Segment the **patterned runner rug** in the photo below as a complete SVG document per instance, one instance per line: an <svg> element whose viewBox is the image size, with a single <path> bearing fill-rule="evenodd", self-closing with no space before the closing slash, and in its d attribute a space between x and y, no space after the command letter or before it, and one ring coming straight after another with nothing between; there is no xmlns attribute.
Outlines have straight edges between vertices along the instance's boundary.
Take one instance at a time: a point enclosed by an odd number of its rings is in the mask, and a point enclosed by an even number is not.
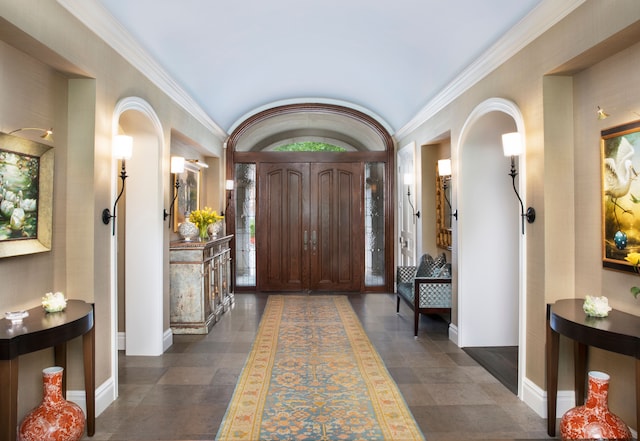
<svg viewBox="0 0 640 441"><path fill-rule="evenodd" d="M364 331L346 296L317 296L275 295L269 297L256 338L217 436L218 441L242 440L247 441L287 440L308 441L364 440L398 441L425 440L396 385Z"/></svg>

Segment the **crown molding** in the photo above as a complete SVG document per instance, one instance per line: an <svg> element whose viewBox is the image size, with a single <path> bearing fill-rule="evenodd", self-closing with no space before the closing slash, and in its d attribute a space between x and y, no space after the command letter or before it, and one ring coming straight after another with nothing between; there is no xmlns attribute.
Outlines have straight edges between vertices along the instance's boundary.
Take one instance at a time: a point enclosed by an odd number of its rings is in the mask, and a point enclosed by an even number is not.
<svg viewBox="0 0 640 441"><path fill-rule="evenodd" d="M216 136L219 140L224 141L228 136L226 132L216 124L202 108L133 38L123 26L96 0L57 0L59 4L65 8L107 44L111 47L199 122Z"/></svg>
<svg viewBox="0 0 640 441"><path fill-rule="evenodd" d="M474 85L493 71L553 26L586 1L582 0L559 1L555 0L543 0L540 4L505 34L491 47L470 65L422 108L415 117L395 133L394 137L399 140L411 133Z"/></svg>

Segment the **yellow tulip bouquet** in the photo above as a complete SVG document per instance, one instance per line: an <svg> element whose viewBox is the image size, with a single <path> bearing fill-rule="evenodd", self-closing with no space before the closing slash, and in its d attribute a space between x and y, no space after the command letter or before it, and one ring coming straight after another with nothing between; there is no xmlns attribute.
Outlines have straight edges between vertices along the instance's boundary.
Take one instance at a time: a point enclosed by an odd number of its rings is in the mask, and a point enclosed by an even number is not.
<svg viewBox="0 0 640 441"><path fill-rule="evenodd" d="M216 210L213 210L209 207L204 207L204 209L192 211L189 216L189 221L196 225L199 230L199 235L202 240L208 238L208 226L220 220L224 219L224 216L218 214Z"/></svg>

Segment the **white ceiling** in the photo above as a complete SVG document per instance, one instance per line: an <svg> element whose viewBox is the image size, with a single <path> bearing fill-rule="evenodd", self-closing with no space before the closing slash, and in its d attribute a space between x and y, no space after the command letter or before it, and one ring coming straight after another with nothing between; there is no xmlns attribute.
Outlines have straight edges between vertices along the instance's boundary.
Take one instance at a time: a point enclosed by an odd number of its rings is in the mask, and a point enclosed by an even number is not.
<svg viewBox="0 0 640 441"><path fill-rule="evenodd" d="M378 117L392 134L406 125L455 80L497 48L526 43L536 31L540 33L579 4L579 0L246 0L58 0L115 48L125 40L130 59L145 52L207 118L228 134L244 116L279 102L305 102L312 98L322 102L344 102ZM527 33L513 31L528 27Z"/></svg>

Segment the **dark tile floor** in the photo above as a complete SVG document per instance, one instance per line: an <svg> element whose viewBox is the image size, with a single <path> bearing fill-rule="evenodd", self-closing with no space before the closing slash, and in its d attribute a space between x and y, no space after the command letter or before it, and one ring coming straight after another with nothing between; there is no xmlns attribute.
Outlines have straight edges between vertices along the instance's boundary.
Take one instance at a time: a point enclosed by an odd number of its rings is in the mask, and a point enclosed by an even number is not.
<svg viewBox="0 0 640 441"><path fill-rule="evenodd" d="M447 338L447 325L443 320L425 317L421 321L419 339L413 339L413 321L411 311L403 303L399 316L395 312L395 297L387 294L357 294L348 296L366 331L402 392L416 420L428 441L447 440L489 440L546 439L546 421L538 416L489 373ZM97 418L95 437L82 440L180 440L214 440L257 330L267 297L263 294L236 294L234 307L224 315L208 335L191 336L175 334L173 346L162 356L153 357L119 356L119 398Z"/></svg>

